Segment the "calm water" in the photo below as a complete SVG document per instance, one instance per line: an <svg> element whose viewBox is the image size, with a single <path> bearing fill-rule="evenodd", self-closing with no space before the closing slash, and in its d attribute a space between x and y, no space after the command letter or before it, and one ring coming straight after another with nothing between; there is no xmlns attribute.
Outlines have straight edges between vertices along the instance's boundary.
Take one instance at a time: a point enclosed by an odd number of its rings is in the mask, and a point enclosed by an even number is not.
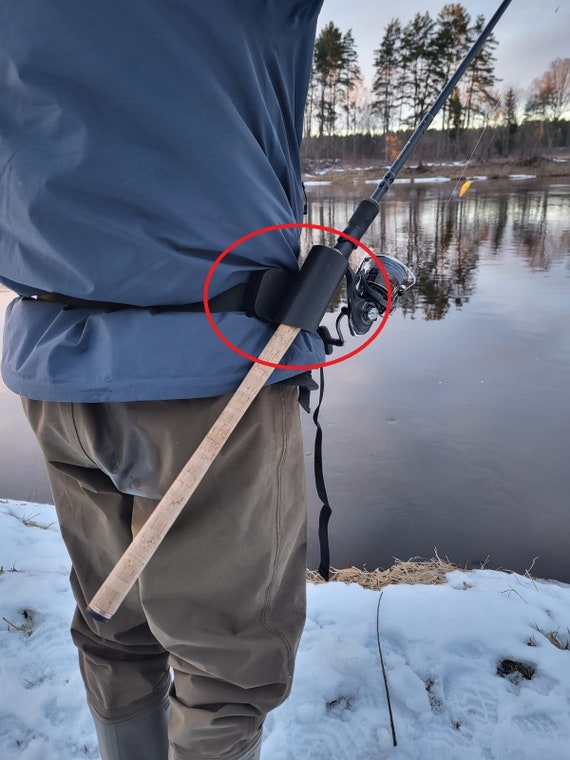
<svg viewBox="0 0 570 760"><path fill-rule="evenodd" d="M332 563L338 567L350 565L388 566L394 557L431 556L435 550L461 564L477 566L488 558L488 566L524 571L535 559L534 574L570 580L570 184L513 181L475 183L463 199L451 198L452 184L396 185L383 201L381 215L364 241L374 250L398 256L416 272L419 282L376 340L360 354L327 370L325 400L321 418L325 433L324 452L327 486L334 512L331 522ZM0 454L0 496L49 502L50 498L40 459L16 399L3 388L0 392L2 435ZM371 193L373 186L351 185L338 189L325 186L309 187L309 221L342 229L358 200ZM309 473L310 519L310 565L317 565L316 523L319 507ZM304 414L307 468L312 469L312 421ZM9 293L0 293L2 306L10 299Z"/></svg>

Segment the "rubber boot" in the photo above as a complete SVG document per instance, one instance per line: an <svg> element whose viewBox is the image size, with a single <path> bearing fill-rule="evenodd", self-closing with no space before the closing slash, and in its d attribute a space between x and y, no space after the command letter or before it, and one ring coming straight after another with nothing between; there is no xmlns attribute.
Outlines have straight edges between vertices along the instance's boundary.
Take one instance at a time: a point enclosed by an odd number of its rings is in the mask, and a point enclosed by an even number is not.
<svg viewBox="0 0 570 760"><path fill-rule="evenodd" d="M95 726L102 760L168 760L168 719L169 713L168 696L162 702L136 715L120 720L107 720L100 717L90 707Z"/></svg>

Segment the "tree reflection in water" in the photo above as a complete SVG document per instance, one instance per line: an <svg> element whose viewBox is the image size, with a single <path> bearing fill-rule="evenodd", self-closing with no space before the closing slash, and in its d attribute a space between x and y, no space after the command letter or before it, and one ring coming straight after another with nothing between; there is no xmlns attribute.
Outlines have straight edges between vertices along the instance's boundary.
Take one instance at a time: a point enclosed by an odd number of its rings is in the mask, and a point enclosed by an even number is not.
<svg viewBox="0 0 570 760"><path fill-rule="evenodd" d="M568 510L570 483L568 452L570 362L568 307L570 296L570 185L515 179L475 181L461 200L453 183L398 184L384 197L378 217L363 242L376 252L394 255L412 268L418 279L379 342L350 361L339 362L329 373L325 414L320 417L327 441L326 468L328 493L334 498L331 536L336 566L389 567L394 557L429 556L434 547L461 564L476 566L490 554L492 565L524 572L536 556L540 575L570 582ZM343 230L359 199L371 194L372 186L351 184L340 187L309 187L309 221ZM320 506L309 489L310 506L315 520ZM330 330L336 318L331 314L324 318ZM346 337L350 350L360 340ZM327 237L302 243L333 242ZM313 435L307 419L305 435Z"/></svg>
<svg viewBox="0 0 570 760"><path fill-rule="evenodd" d="M452 183L395 185L381 203L380 213L363 241L375 252L393 255L408 265L416 275L417 283L402 300L400 310L405 317L441 320L453 309L460 309L468 302L476 289L477 271L481 254L487 258L500 257L506 249L523 256L532 271L549 271L552 261L568 255L570 248L570 233L564 220L570 219L570 186L542 186L534 182L523 183L488 180L474 183L466 196L459 200L457 189ZM369 194L369 187L351 184L338 187L309 187L308 222L338 229L344 228L359 199ZM332 242L320 233L308 233L303 248L318 242ZM335 309L346 299L342 287L330 308Z"/></svg>

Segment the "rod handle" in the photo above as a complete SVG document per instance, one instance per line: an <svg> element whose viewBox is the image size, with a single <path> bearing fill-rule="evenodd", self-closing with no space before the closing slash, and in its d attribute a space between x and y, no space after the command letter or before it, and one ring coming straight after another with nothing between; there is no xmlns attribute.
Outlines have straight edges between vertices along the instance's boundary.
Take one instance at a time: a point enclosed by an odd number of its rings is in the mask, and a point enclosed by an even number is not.
<svg viewBox="0 0 570 760"><path fill-rule="evenodd" d="M273 367L255 362L207 434L99 589L87 607L88 613L97 621L106 622L113 616L135 584L145 567L194 492L225 443L273 371ZM299 332L299 328L280 324L259 356L260 360L275 364L279 363Z"/></svg>

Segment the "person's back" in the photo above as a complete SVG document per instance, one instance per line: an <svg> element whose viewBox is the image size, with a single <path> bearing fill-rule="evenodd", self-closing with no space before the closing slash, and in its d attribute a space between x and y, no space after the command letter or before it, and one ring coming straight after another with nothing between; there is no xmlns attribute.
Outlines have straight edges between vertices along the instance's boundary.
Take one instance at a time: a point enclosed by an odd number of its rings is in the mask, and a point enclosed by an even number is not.
<svg viewBox="0 0 570 760"><path fill-rule="evenodd" d="M19 294L7 312L2 370L5 383L23 398L24 410L43 450L63 536L72 561L71 579L77 606L71 629L103 760L254 760L259 757L261 730L266 714L285 699L291 687L294 659L304 620L306 526L303 449L298 414L299 370L277 371L256 399L117 613L106 626L90 618L85 607L220 412L250 365L215 336L202 312L173 307L201 302L205 276L219 254L238 238L264 227L302 221L299 148L317 14L323 0L49 0L6 0L0 4L0 281ZM287 229L251 238L225 258L215 273L210 296L246 281L251 272L269 267L293 271L298 267L299 230ZM230 309L213 315L225 336L242 350L256 356L274 330L272 324ZM319 337L302 332L284 360L291 365L315 364L325 358Z"/></svg>
<svg viewBox="0 0 570 760"><path fill-rule="evenodd" d="M236 239L259 228L302 220L303 202L298 159L304 101L310 68L315 18L320 2L281 0L218 0L214 3L140 0L130 2L54 0L48 4L7 0L0 10L0 70L2 74L0 162L0 210L1 281L24 296L53 291L74 298L148 306L201 302L204 282L215 257ZM51 303L17 301L8 311L3 374L7 385L20 394L48 400L96 401L217 395L236 388L247 362L228 350L208 327L203 314L134 312L109 314L64 313ZM245 280L252 270L269 267L295 269L299 230L287 230L253 238L227 257L216 270L211 296ZM257 354L271 333L270 327L236 313L216 317L228 338L249 354ZM316 363L322 348L319 340L302 335L287 360L294 365Z"/></svg>

